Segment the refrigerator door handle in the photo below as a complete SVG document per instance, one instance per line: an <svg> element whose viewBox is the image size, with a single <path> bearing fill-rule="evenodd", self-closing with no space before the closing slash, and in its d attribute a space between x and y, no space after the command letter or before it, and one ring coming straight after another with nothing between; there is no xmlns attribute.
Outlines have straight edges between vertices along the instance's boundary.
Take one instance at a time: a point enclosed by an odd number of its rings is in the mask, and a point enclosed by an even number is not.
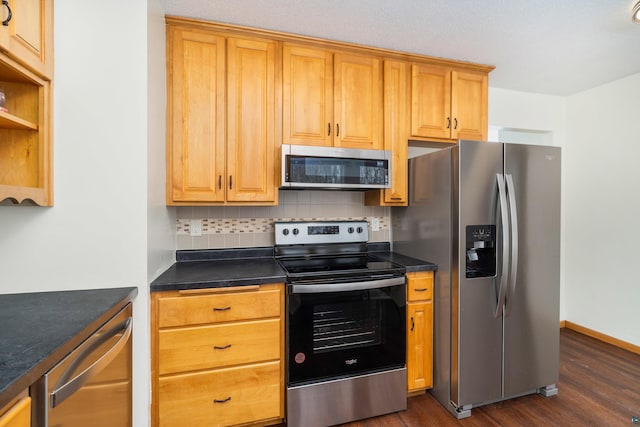
<svg viewBox="0 0 640 427"><path fill-rule="evenodd" d="M515 188L512 175L510 174L506 174L507 197L509 204L510 212L511 228L510 232L511 236L511 260L509 280L508 290L508 294L506 298L506 310L505 315L509 317L512 307L513 297L515 292L517 277L518 255L519 244L518 239L518 221Z"/></svg>
<svg viewBox="0 0 640 427"><path fill-rule="evenodd" d="M502 272L500 278L500 284L498 294L496 310L494 316L497 318L502 315L506 292L509 269L510 237L509 219L505 183L505 179L503 175L498 173L496 175L497 181L500 210L502 234Z"/></svg>

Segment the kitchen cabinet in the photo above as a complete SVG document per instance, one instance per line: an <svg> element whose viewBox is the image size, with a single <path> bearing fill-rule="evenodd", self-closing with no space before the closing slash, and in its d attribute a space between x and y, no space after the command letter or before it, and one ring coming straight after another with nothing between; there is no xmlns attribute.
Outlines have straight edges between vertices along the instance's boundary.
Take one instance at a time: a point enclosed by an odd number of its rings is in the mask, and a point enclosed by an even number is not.
<svg viewBox="0 0 640 427"><path fill-rule="evenodd" d="M434 276L433 272L423 272L407 273L407 386L409 394L416 393L432 387L433 381L433 291Z"/></svg>
<svg viewBox="0 0 640 427"><path fill-rule="evenodd" d="M0 50L5 51L11 57L21 64L45 78L51 79L53 72L53 60L52 56L53 48L53 0L5 0L2 5L0 32Z"/></svg>
<svg viewBox="0 0 640 427"><path fill-rule="evenodd" d="M0 427L30 427L31 423L31 399L25 391L20 397L16 398L16 401L8 405L4 408L0 408Z"/></svg>
<svg viewBox="0 0 640 427"><path fill-rule="evenodd" d="M277 42L258 38L230 36L226 33L174 26L169 23L167 27L168 58L167 173L167 205L248 204L277 205L277 178L276 157L279 146L276 142L278 99L276 95L278 86Z"/></svg>
<svg viewBox="0 0 640 427"><path fill-rule="evenodd" d="M6 100L5 107L6 111L0 111L0 202L7 199L19 204L27 199L39 205L48 206L53 205L52 177L51 95L51 82L37 75L5 54L0 53L0 88L4 92Z"/></svg>
<svg viewBox="0 0 640 427"><path fill-rule="evenodd" d="M460 70L427 64L415 63L411 67L411 137L441 140L452 140L463 139L486 140L488 129L488 72L482 71Z"/></svg>
<svg viewBox="0 0 640 427"><path fill-rule="evenodd" d="M408 73L409 64L402 61L385 60L383 67L383 124L384 128L383 136L384 149L392 152L391 188L380 190L372 190L365 193L365 204L381 206L406 206L408 202L408 133L409 123L408 119L409 79Z"/></svg>
<svg viewBox="0 0 640 427"><path fill-rule="evenodd" d="M284 416L284 289L282 283L192 290L152 292L152 387L153 393L152 426L171 426L188 424L225 426L243 424L256 424L265 425L282 423Z"/></svg>
<svg viewBox="0 0 640 427"><path fill-rule="evenodd" d="M332 146L345 148L382 149L382 99L381 60L375 55L359 54L303 45L285 44L283 48L283 144Z"/></svg>

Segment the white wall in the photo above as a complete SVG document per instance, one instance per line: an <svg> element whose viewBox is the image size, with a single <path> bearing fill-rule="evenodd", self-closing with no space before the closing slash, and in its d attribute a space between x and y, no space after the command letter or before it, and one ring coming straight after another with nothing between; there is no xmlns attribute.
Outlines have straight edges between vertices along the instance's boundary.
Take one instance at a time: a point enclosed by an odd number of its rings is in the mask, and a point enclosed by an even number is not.
<svg viewBox="0 0 640 427"><path fill-rule="evenodd" d="M153 190L147 199L148 186L162 192L164 153L164 31L159 0L140 1L114 0L108 3L95 0L82 1L56 0L54 4L54 74L53 115L54 161L54 206L50 208L0 205L0 270L2 274L0 292L8 293L130 286L138 286L139 292L134 305L134 426L149 425L149 379L148 278L170 261L176 243L171 222L170 213ZM147 237L163 231L170 238ZM147 171L147 160L160 166ZM148 244L150 248L149 273L147 254Z"/></svg>
<svg viewBox="0 0 640 427"><path fill-rule="evenodd" d="M554 96L520 92L496 88L489 88L489 128L516 130L513 134L518 134L517 130L536 131L545 136L540 140L550 145L562 147L563 165L562 177L563 185L562 191L563 197L562 203L563 207L562 227L564 231L565 206L565 191L564 182L566 154L564 146L566 142L566 98ZM564 259L565 247L564 232L561 241L562 248L561 259L560 300L560 320L567 320Z"/></svg>
<svg viewBox="0 0 640 427"><path fill-rule="evenodd" d="M640 282L636 268L640 238L640 198L638 194L640 179L640 134L637 121L640 116L640 73L629 77L568 97L568 124L569 134L564 154L566 162L565 218L566 254L565 261L567 302L566 307L567 319L584 326L633 344L640 345Z"/></svg>

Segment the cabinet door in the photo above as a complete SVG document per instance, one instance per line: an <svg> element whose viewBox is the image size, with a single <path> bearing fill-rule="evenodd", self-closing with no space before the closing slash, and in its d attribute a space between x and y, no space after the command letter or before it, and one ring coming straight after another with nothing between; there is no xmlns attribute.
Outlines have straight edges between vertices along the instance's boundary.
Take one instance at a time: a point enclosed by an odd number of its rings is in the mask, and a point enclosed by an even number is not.
<svg viewBox="0 0 640 427"><path fill-rule="evenodd" d="M409 131L408 108L408 98L409 92L408 83L409 79L408 72L409 68L407 63L399 61L384 61L383 70L383 112L384 116L383 127L383 148L392 152L391 188L380 190L373 190L365 192L365 205L406 206L408 198L408 176L407 163Z"/></svg>
<svg viewBox="0 0 640 427"><path fill-rule="evenodd" d="M333 56L331 52L325 50L289 45L285 45L283 49L283 144L292 144L328 146L333 145L332 138L333 114L332 110L333 88Z"/></svg>
<svg viewBox="0 0 640 427"><path fill-rule="evenodd" d="M384 149L392 152L391 188L384 190L384 203L392 205L406 205L408 196L408 165L407 161L408 151L408 63L393 61L385 61L384 66Z"/></svg>
<svg viewBox="0 0 640 427"><path fill-rule="evenodd" d="M382 149L382 110L381 106L382 92L382 87L380 67L380 59L371 56L344 54L334 54L334 115L335 121L334 146L348 148L375 149Z"/></svg>
<svg viewBox="0 0 640 427"><path fill-rule="evenodd" d="M30 427L31 423L31 398L27 396L21 399L16 403L7 411L3 415L2 410L4 408L0 408L0 427Z"/></svg>
<svg viewBox="0 0 640 427"><path fill-rule="evenodd" d="M409 392L429 388L432 386L433 366L433 352L432 341L433 327L432 323L433 309L432 302L426 302L422 303L407 303L407 386Z"/></svg>
<svg viewBox="0 0 640 427"><path fill-rule="evenodd" d="M225 159L225 38L212 34L176 28L168 28L168 82L168 137L167 204L178 202L224 202Z"/></svg>
<svg viewBox="0 0 640 427"><path fill-rule="evenodd" d="M488 129L488 76L485 74L477 74L466 72L460 72L452 71L452 113L453 121L451 138L456 139L463 139L486 140Z"/></svg>
<svg viewBox="0 0 640 427"><path fill-rule="evenodd" d="M228 43L227 75L228 89L227 178L227 201L260 202L272 202L276 200L276 183L275 156L277 148L276 143L276 75L275 42L229 38Z"/></svg>
<svg viewBox="0 0 640 427"><path fill-rule="evenodd" d="M418 137L451 138L451 71L445 68L416 64L412 64L411 94L411 135Z"/></svg>
<svg viewBox="0 0 640 427"><path fill-rule="evenodd" d="M8 0L7 6L2 6L1 20L7 20L9 16L8 7L11 11L11 18L6 26L0 26L0 47L6 50L18 61L42 75L49 78L52 76L53 16L53 0Z"/></svg>

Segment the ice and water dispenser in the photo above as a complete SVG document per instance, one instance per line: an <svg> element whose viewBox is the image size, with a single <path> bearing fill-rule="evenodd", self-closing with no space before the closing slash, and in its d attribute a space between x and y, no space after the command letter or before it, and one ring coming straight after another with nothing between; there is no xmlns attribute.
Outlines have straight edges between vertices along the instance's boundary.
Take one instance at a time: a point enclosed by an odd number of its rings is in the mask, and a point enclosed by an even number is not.
<svg viewBox="0 0 640 427"><path fill-rule="evenodd" d="M491 277L496 275L496 225L470 225L466 227L466 278Z"/></svg>

